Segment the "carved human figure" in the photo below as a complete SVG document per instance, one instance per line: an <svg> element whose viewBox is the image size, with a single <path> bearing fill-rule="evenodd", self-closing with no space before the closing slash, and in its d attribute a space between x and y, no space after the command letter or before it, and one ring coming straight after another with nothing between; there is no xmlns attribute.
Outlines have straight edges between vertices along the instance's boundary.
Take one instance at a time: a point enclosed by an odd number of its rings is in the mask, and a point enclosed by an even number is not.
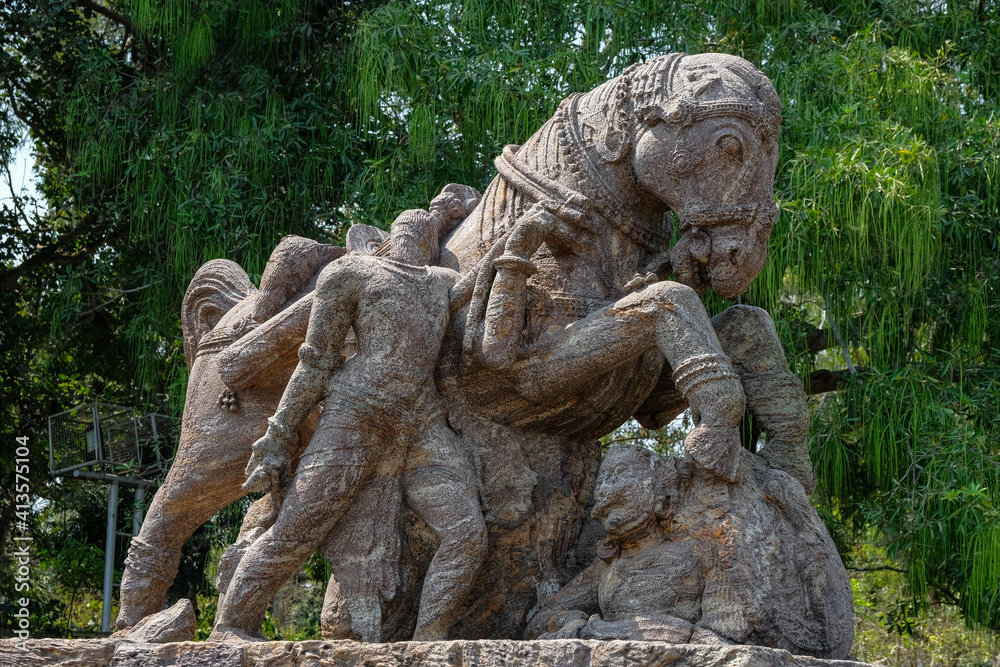
<svg viewBox="0 0 1000 667"><path fill-rule="evenodd" d="M558 592L543 601L540 609L530 620L525 634L530 638L632 639L702 644L752 643L823 657L845 658L851 646L853 631L850 617L836 613L850 596L850 587L830 538L813 511L800 484L786 473L767 467L753 452L740 451L747 474L741 482L729 485L711 477L689 457L664 459L637 445L617 445L608 450L599 470L593 515L607 531L607 543L594 563ZM780 558L780 568L765 557Z"/></svg>
<svg viewBox="0 0 1000 667"><path fill-rule="evenodd" d="M435 532L440 544L423 584L415 639L443 640L485 554L486 534L473 474L457 435L447 425L445 407L432 379L449 314L449 291L460 277L453 271L429 265L437 255L438 216L420 210L403 213L392 225L387 258L352 254L328 266L319 276L305 341L298 351L300 360L264 436L255 443L247 471L246 489L263 490L279 486L289 469L288 449L294 444L297 425L321 399L325 404L314 435L302 454L274 524L249 547L238 566L217 615L213 638L251 638L265 606L284 582L312 552L324 545L361 490L377 476L390 476L401 469L406 502ZM372 620L360 623L364 640L379 641L378 609L371 608ZM342 362L341 348L352 325L357 338L357 354Z"/></svg>
<svg viewBox="0 0 1000 667"><path fill-rule="evenodd" d="M544 601L541 609L532 618L526 630L528 638L560 639L564 638L657 640L675 643L727 644L728 640L697 624L701 616L701 599L704 586L702 557L689 541L670 541L671 525L680 490L678 476L684 477L690 462L674 459L663 460L645 448L629 445L616 445L609 450L601 466L592 514L607 531L607 543L598 560L557 593Z"/></svg>
<svg viewBox="0 0 1000 667"><path fill-rule="evenodd" d="M120 589L120 610L116 623L118 631L126 631L144 618L161 610L180 563L182 546L198 527L221 509L245 495L243 469L251 444L265 431L264 415L272 414L294 367L294 354L276 354L261 381L238 392L231 391L220 379L219 358L226 347L251 334L262 323L311 290L320 268L344 254L346 250L296 236L287 236L274 248L263 273L258 291L240 266L229 260L213 260L199 269L185 295L181 319L184 332L185 355L190 371L179 445L168 476L154 497L138 535L131 540ZM300 425L307 441L314 423L315 414Z"/></svg>

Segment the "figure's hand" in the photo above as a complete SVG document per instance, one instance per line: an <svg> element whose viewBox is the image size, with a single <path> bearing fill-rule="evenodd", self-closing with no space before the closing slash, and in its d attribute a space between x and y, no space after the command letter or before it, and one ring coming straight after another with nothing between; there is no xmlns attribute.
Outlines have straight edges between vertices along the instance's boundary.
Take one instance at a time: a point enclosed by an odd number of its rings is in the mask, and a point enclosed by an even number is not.
<svg viewBox="0 0 1000 667"><path fill-rule="evenodd" d="M465 217L466 213L463 202L455 194L447 192L443 192L432 200L429 206L429 212L438 219L439 223L446 225L451 221L459 221Z"/></svg>
<svg viewBox="0 0 1000 667"><path fill-rule="evenodd" d="M587 623L588 617L586 613L578 610L569 610L556 613L548 619L547 626L552 631L541 634L537 639L571 639L578 638L581 630Z"/></svg>
<svg viewBox="0 0 1000 667"><path fill-rule="evenodd" d="M597 614L593 614L580 632L579 638L584 639L607 640L622 640L634 638L637 633L635 622L631 619L626 619L615 621L605 621Z"/></svg>
<svg viewBox="0 0 1000 667"><path fill-rule="evenodd" d="M747 452L740 443L738 429L725 427L710 427L703 424L692 430L684 440L684 448L699 465L727 482L738 482L745 474L744 458Z"/></svg>
<svg viewBox="0 0 1000 667"><path fill-rule="evenodd" d="M624 285L624 293L627 294L637 291L660 280L657 274L651 272L644 275L637 273Z"/></svg>
<svg viewBox="0 0 1000 667"><path fill-rule="evenodd" d="M287 472L290 462L283 444L283 440L270 426L266 434L252 445L253 452L247 465L245 472L247 479L242 488L248 492L267 492L279 488L281 479Z"/></svg>

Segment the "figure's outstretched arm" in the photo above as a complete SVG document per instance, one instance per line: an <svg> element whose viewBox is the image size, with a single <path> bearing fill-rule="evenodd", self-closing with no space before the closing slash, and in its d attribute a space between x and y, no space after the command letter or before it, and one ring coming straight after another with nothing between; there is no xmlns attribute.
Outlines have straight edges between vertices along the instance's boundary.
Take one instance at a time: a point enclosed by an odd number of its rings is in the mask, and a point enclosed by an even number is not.
<svg viewBox="0 0 1000 667"><path fill-rule="evenodd" d="M232 392L239 392L249 387L266 384L276 368L284 366L304 339L307 329L315 293L309 292L274 316L231 344L219 353L217 363L221 379Z"/></svg>
<svg viewBox="0 0 1000 667"><path fill-rule="evenodd" d="M288 469L288 449L295 441L297 428L309 413L324 397L328 380L341 361L341 348L356 312L360 281L355 271L347 264L337 263L325 268L318 280L305 341L298 350L299 363L284 391L275 414L268 420L269 424L266 434L253 444L253 453L246 469L247 479L244 489L248 491L266 491L277 487L280 478Z"/></svg>
<svg viewBox="0 0 1000 667"><path fill-rule="evenodd" d="M608 565L598 558L593 563L557 592L542 601L540 608L529 621L525 630L525 639L534 639L547 634L549 638L570 638L577 637L591 615L599 612L599 583L607 571Z"/></svg>

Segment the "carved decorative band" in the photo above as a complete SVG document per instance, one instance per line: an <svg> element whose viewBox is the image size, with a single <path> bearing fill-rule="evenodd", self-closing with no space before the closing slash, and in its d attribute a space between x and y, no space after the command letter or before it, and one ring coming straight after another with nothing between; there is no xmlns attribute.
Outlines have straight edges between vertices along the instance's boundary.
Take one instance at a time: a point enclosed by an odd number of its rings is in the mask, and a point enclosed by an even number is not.
<svg viewBox="0 0 1000 667"><path fill-rule="evenodd" d="M260 325L246 318L239 318L232 326L213 329L204 334L199 342L196 357L205 354L220 351L241 338Z"/></svg>
<svg viewBox="0 0 1000 667"><path fill-rule="evenodd" d="M734 206L690 207L680 213L680 229L682 233L693 227L707 227L734 224L746 227L750 221L758 223L765 227L772 227L777 217L777 207L772 203L762 204L738 205Z"/></svg>
<svg viewBox="0 0 1000 667"><path fill-rule="evenodd" d="M554 215L570 223L581 226L592 232L598 231L588 224L588 210L594 206L591 200L584 194L576 192L552 179L533 171L518 160L515 154L519 146L510 145L504 148L502 154L495 159L495 165L502 178L511 186L529 198L540 203Z"/></svg>
<svg viewBox="0 0 1000 667"><path fill-rule="evenodd" d="M706 354L693 357L685 361L675 369L672 376L677 389L682 395L686 396L690 390L696 386L705 382L726 379L740 379L734 371L728 357L720 354Z"/></svg>
<svg viewBox="0 0 1000 667"><path fill-rule="evenodd" d="M336 364L337 360L331 360L331 355L327 355L305 341L299 348L298 353L298 357L301 362L314 368L326 371L333 369Z"/></svg>
<svg viewBox="0 0 1000 667"><path fill-rule="evenodd" d="M528 259L516 255L508 254L504 254L497 258L493 263L494 267L498 270L502 269L508 271L522 274L526 276L530 276L537 272L537 267Z"/></svg>

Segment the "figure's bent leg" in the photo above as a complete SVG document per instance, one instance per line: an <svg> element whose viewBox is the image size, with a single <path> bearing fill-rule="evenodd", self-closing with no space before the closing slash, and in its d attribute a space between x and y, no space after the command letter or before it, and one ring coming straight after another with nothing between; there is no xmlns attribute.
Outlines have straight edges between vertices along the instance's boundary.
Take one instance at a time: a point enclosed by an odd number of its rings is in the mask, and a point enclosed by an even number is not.
<svg viewBox="0 0 1000 667"><path fill-rule="evenodd" d="M433 440L429 447L440 458L454 452L450 460L440 460L442 466L432 465L420 468L406 475L404 485L407 503L422 520L428 524L439 540L439 546L425 576L420 601L417 624L413 639L417 641L440 641L448 639L448 633L486 555L487 547L487 531L478 498L470 479L471 470L455 470L457 460L464 460L459 439L442 421L423 438Z"/></svg>
<svg viewBox="0 0 1000 667"><path fill-rule="evenodd" d="M344 514L358 488L365 482L373 469L369 444L358 438L357 430L342 428L326 428L321 426L303 456L274 525L249 546L231 580L225 598L218 611L213 635L220 636L234 630L240 635L251 635L260 628L255 627L269 602L285 582L320 544ZM327 440L326 446L313 447L318 436Z"/></svg>
<svg viewBox="0 0 1000 667"><path fill-rule="evenodd" d="M222 605L230 581L247 549L261 535L272 526L278 516L284 491L274 490L254 502L246 512L236 541L228 547L220 558L215 585L219 593L218 606ZM294 475L303 448L301 444L310 442L316 427L318 411L313 411L298 429L298 441L289 452L290 460L289 468Z"/></svg>
<svg viewBox="0 0 1000 667"><path fill-rule="evenodd" d="M746 407L742 386L727 357L698 296L692 289L678 283L663 281L646 287L564 329L554 340L538 349L529 358L519 361L513 368L519 393L529 400L540 402L547 396L567 391L579 383L601 375L656 345L674 370L674 383L690 406L696 425L685 441L685 447L699 464L730 480L735 479L740 452L738 425Z"/></svg>
<svg viewBox="0 0 1000 667"><path fill-rule="evenodd" d="M729 355L742 382L749 411L756 418L767 435L767 442L759 453L771 467L788 472L802 484L808 494L814 489L814 477L808 450L809 416L806 395L799 379L791 372L772 320L766 311L751 306L737 305L726 310L711 320L725 351Z"/></svg>

